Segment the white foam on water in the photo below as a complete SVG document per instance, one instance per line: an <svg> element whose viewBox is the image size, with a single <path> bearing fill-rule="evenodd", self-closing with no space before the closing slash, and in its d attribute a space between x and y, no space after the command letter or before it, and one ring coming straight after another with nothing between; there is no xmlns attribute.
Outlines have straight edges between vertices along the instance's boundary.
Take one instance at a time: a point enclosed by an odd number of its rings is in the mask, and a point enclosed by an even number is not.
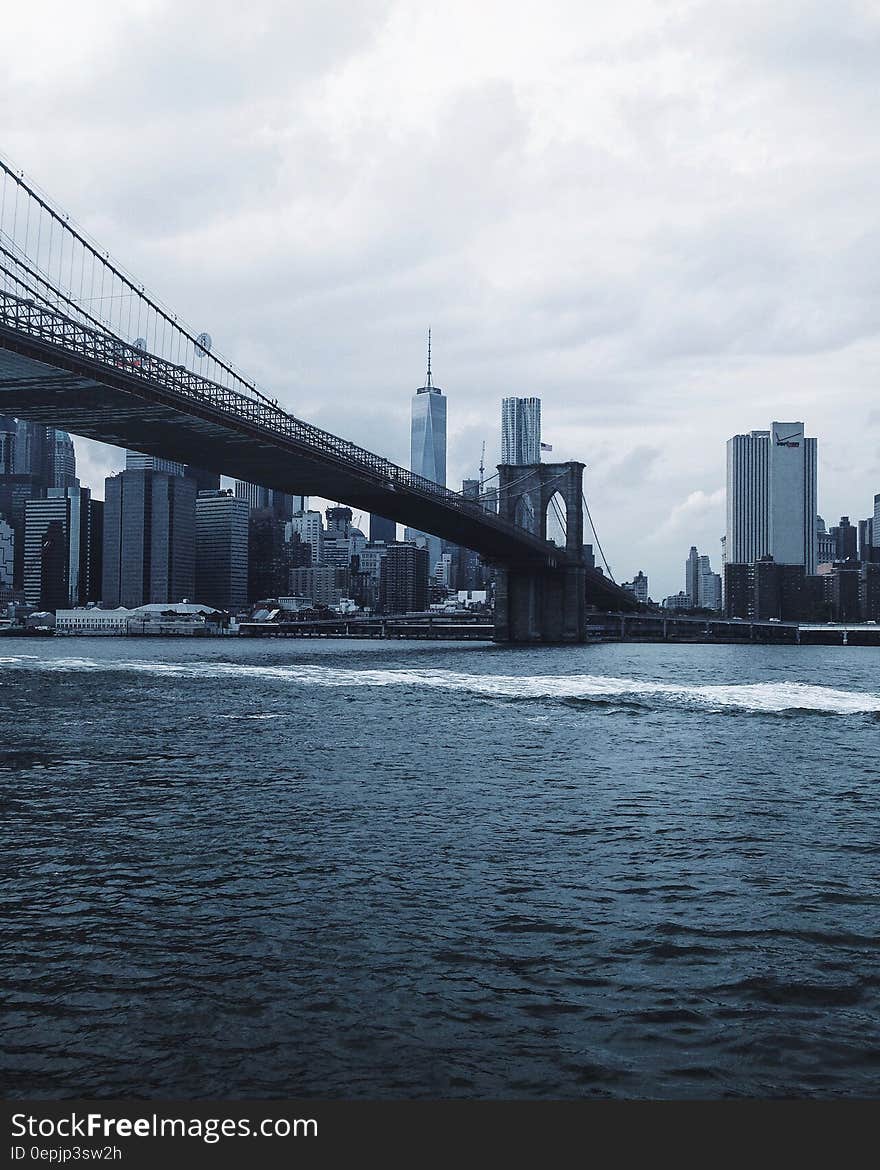
<svg viewBox="0 0 880 1170"><path fill-rule="evenodd" d="M665 699L671 703L716 710L733 709L758 712L777 713L796 710L835 714L880 713L880 694L842 690L796 682L772 682L748 684L691 685L585 674L556 676L476 675L439 669L356 669L299 664L271 666L203 661L191 663L127 662L104 662L83 658L35 659L32 655L0 659L0 664L19 664L49 672L123 671L181 678L246 678L273 680L314 687L402 687L414 690L430 689L479 695L489 698L571 700L617 700L635 702Z"/></svg>

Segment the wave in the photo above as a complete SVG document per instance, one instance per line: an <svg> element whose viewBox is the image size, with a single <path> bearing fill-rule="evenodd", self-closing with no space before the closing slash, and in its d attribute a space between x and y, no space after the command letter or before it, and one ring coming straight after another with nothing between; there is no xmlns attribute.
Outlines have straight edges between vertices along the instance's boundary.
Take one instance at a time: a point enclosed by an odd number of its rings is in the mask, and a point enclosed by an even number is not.
<svg viewBox="0 0 880 1170"><path fill-rule="evenodd" d="M85 672L124 672L185 679L249 679L284 682L312 687L401 687L413 690L436 690L458 692L498 700L542 700L604 704L613 703L644 706L675 705L719 711L738 710L772 714L811 712L833 714L880 714L880 694L842 690L799 682L693 685L587 674L518 676L464 673L441 669L354 669L302 664L268 665L204 661L185 663L133 661L108 662L84 658L39 659L29 655L0 657L0 666L54 673Z"/></svg>

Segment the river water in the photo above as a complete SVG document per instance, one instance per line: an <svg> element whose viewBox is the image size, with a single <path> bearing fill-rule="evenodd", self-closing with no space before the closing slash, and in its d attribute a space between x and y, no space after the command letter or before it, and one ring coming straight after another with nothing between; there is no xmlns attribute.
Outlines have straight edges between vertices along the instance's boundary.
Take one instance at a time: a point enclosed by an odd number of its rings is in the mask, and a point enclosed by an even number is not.
<svg viewBox="0 0 880 1170"><path fill-rule="evenodd" d="M868 648L615 645L525 649L407 642L61 639L0 642L0 794L4 825L3 888L8 911L0 964L8 1011L1 1045L5 1093L16 1097L668 1097L877 1095L880 1056L880 651Z"/></svg>

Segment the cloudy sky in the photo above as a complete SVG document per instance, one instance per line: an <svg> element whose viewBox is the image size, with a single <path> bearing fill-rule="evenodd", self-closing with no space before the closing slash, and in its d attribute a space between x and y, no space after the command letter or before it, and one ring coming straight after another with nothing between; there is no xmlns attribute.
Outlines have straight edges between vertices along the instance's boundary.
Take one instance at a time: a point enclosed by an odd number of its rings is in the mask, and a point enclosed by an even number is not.
<svg viewBox="0 0 880 1170"><path fill-rule="evenodd" d="M819 440L819 501L825 519L867 516L880 486L880 4L874 0L613 3L337 0L233 3L45 0L4 8L0 60L0 148L153 291L296 414L407 464L410 395L423 380L425 331L434 328L434 377L449 399L449 484L475 474L484 438L493 464L498 458L500 398L539 394L553 457L583 459L593 517L617 579L645 569L655 598L683 587L683 561L692 542L718 562L723 525L725 440L734 433L800 419ZM122 463L118 451L79 441L81 477L95 486Z"/></svg>

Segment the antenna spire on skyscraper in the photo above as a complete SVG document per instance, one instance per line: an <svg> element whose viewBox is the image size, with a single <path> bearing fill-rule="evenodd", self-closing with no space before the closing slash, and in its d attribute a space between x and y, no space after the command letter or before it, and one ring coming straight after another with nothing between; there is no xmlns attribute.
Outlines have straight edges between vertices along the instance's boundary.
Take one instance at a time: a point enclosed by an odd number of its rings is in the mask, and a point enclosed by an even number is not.
<svg viewBox="0 0 880 1170"><path fill-rule="evenodd" d="M429 326L428 333L427 364L426 387L431 389L432 385L431 358L431 329Z"/></svg>

